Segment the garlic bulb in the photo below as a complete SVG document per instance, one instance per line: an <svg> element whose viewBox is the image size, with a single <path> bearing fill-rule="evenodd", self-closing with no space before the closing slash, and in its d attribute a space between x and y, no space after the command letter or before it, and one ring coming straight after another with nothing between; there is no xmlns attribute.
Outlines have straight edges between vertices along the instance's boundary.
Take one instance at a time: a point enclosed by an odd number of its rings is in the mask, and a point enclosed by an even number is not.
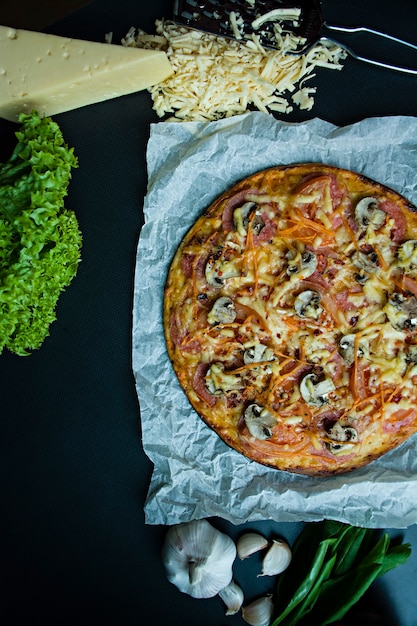
<svg viewBox="0 0 417 626"><path fill-rule="evenodd" d="M272 544L265 556L262 563L262 573L258 576L273 576L282 573L290 564L292 557L292 553L288 544L283 541L277 540L273 540Z"/></svg>
<svg viewBox="0 0 417 626"><path fill-rule="evenodd" d="M268 540L260 534L256 532L246 532L238 539L237 544L237 551L238 555L241 559L245 559L254 553L267 547L269 544Z"/></svg>
<svg viewBox="0 0 417 626"><path fill-rule="evenodd" d="M252 626L268 626L272 617L274 607L271 595L269 595L257 599L250 604L242 608L242 616L245 621Z"/></svg>
<svg viewBox="0 0 417 626"><path fill-rule="evenodd" d="M244 597L242 589L232 580L224 589L220 590L219 594L218 594L225 604L227 609L226 615L233 615L237 613L241 607L243 602Z"/></svg>
<svg viewBox="0 0 417 626"><path fill-rule="evenodd" d="M201 519L175 525L170 527L166 535L162 553L162 557L168 578L179 590L196 598L205 598L212 597L229 584L232 579L232 566L236 556L236 546L231 538L217 530L206 520Z"/></svg>

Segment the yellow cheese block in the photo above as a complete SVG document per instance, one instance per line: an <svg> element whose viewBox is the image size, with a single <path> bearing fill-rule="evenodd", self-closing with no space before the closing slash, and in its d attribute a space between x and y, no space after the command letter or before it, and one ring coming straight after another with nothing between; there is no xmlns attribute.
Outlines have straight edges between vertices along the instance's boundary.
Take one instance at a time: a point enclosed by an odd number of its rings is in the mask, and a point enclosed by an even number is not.
<svg viewBox="0 0 417 626"><path fill-rule="evenodd" d="M165 79L174 72L166 55L163 51L146 50L111 44L90 42L8 27L0 25L0 117L16 122L20 113L28 113L33 109L48 116L142 90Z"/></svg>

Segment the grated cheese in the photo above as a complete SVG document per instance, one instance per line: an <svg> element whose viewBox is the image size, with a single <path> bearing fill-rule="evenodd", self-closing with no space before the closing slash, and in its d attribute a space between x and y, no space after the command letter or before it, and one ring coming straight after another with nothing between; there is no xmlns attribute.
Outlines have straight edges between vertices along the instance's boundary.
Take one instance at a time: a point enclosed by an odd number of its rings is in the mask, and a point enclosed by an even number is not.
<svg viewBox="0 0 417 626"><path fill-rule="evenodd" d="M301 8L285 9L274 9L265 14L261 15L252 22L252 27L257 30L260 26L269 21L279 20L283 20L292 21L297 26L301 12Z"/></svg>
<svg viewBox="0 0 417 626"><path fill-rule="evenodd" d="M209 121L244 113L250 109L257 109L266 113L277 112L288 115L296 106L301 110L311 110L314 104L315 87L306 87L304 83L315 76L314 71L316 67L340 70L346 52L331 42L321 42L303 56L295 53L304 40L292 33L284 32L278 23L274 26L279 49L267 49L262 46L257 35L253 33L246 40L236 41L180 26L170 21L158 20L156 24L157 35L153 36L132 28L121 42L126 46L164 50L174 70L174 74L162 83L149 88L153 101L153 107L160 118L172 113L174 120L193 121L204 120Z"/></svg>
<svg viewBox="0 0 417 626"><path fill-rule="evenodd" d="M242 39L242 33L240 29L240 28L243 24L242 17L241 19L240 15L235 13L235 11L231 11L229 15L230 25L232 29L235 38L239 40Z"/></svg>

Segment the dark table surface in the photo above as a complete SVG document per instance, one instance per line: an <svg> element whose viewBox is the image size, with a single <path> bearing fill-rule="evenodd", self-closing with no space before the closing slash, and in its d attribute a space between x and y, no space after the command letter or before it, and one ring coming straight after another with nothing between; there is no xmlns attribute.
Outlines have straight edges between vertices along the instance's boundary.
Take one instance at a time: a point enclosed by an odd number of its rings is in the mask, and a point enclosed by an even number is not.
<svg viewBox="0 0 417 626"><path fill-rule="evenodd" d="M83 234L82 262L76 279L59 300L57 318L42 348L26 358L4 352L0 357L0 377L2 426L1 451L2 498L1 529L3 582L0 621L5 626L40 624L47 626L76 625L125 626L143 624L194 626L243 625L241 616L226 617L220 599L198 601L181 594L167 581L159 555L165 528L145 525L143 509L152 467L141 446L139 406L131 367L131 323L136 245L143 221L142 206L147 184L145 155L150 124L158 121L146 91L56 116L68 144L75 148L80 167L74 171L66 205L76 211ZM376 68L348 58L342 72L318 72L316 105L311 112L285 117L289 122L318 117L342 126L367 117L389 115L417 115L417 77ZM170 16L170 1L156 0L145 5L137 0L97 0L48 29L55 34L101 41L110 30L118 42L132 25L152 32L155 19ZM328 0L324 5L328 21L347 25L366 24L416 43L417 6L414 0L350 0ZM417 527L389 531L411 542L415 549L408 563L377 582L365 598L364 606L381 612L390 626L416 626ZM355 46L363 51L417 66L417 52L401 55L393 43L381 46L369 39L355 38ZM271 587L271 582L256 580L249 568L258 566L258 562L238 569L237 576L251 596ZM302 525L265 522L249 525L266 533L278 532L292 542ZM15 124L0 121L0 160L5 160L13 149ZM220 519L212 522L236 538L247 526L234 527Z"/></svg>

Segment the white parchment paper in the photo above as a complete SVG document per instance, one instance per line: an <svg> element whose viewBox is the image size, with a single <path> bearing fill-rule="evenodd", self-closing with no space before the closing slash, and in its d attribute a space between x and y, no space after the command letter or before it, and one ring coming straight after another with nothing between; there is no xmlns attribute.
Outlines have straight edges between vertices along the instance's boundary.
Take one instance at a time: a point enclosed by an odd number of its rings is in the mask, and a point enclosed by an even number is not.
<svg viewBox="0 0 417 626"><path fill-rule="evenodd" d="M250 113L217 122L160 123L152 125L147 154L148 188L144 204L145 224L141 232L137 253L133 318L133 367L141 412L143 446L154 467L145 506L145 521L149 524L170 524L216 515L236 524L267 519L281 522L335 519L361 526L402 528L417 522L417 437L413 437L399 448L363 469L339 477L311 478L270 469L248 460L225 444L209 429L192 409L175 376L166 352L162 320L163 288L171 260L183 236L201 213L215 198L244 177L267 167L300 162L320 162L357 171L393 188L417 205L417 118L399 116L368 119L342 129L317 119L302 123L285 123L262 113Z"/></svg>

